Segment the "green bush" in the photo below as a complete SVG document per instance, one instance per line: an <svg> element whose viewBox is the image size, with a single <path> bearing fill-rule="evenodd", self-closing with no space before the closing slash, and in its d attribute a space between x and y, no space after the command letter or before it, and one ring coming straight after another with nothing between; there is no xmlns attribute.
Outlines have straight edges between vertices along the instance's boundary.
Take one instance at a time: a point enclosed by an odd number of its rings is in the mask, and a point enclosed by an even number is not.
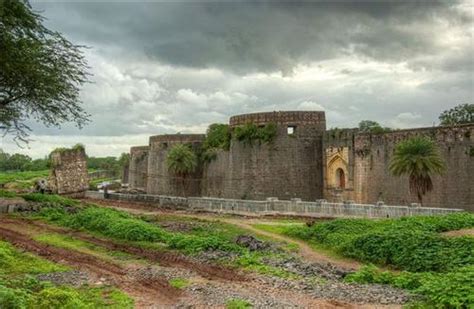
<svg viewBox="0 0 474 309"><path fill-rule="evenodd" d="M0 284L0 308L16 309L20 309L27 308L28 304L30 300L28 293L23 290L19 289L15 289L6 287Z"/></svg>
<svg viewBox="0 0 474 309"><path fill-rule="evenodd" d="M44 289L35 296L34 304L35 308L42 309L66 309L87 308L86 304L80 299L80 294L76 291L72 289L63 287L60 288L56 287L52 287Z"/></svg>
<svg viewBox="0 0 474 309"><path fill-rule="evenodd" d="M131 241L161 242L167 244L170 248L182 250L189 253L194 253L211 249L218 249L226 251L238 251L243 249L223 237L213 236L206 235L202 236L168 232L156 225L134 217L124 212L112 209L90 206L80 210L76 213L67 213L64 209L55 207L44 208L38 213L39 217L58 224L75 229L83 229L101 234L115 239Z"/></svg>
<svg viewBox="0 0 474 309"><path fill-rule="evenodd" d="M230 128L228 124L219 124L215 123L217 124L212 124L208 127L206 137L203 143L203 149L218 149L229 150L230 146L231 138L231 132Z"/></svg>
<svg viewBox="0 0 474 309"><path fill-rule="evenodd" d="M300 226L289 227L284 234L322 244L348 257L355 258L362 261L384 265L392 265L398 268L413 271L432 271L443 272L452 270L458 267L474 264L474 239L467 237L448 238L441 236L438 232L473 227L474 225L474 215L467 213L455 213L441 216L424 217L420 216L396 219L375 220L365 219L340 219L313 225L312 227Z"/></svg>
<svg viewBox="0 0 474 309"><path fill-rule="evenodd" d="M474 293L471 292L474 290L474 266L469 266L458 269L452 272L439 274L427 272L421 273L402 272L397 274L387 271L382 272L372 265L361 268L358 272L347 275L344 281L351 282L377 284L390 284L396 287L410 290L413 292L424 296L423 303L427 308L470 308L474 303Z"/></svg>
<svg viewBox="0 0 474 309"><path fill-rule="evenodd" d="M17 194L15 192L11 191L4 190L0 189L0 198L13 198L17 196Z"/></svg>
<svg viewBox="0 0 474 309"><path fill-rule="evenodd" d="M255 124L251 123L247 123L247 124L240 126L235 127L233 133L234 138L241 142L245 144L251 145L254 141L258 141L262 143L268 143L272 141L275 137L277 133L277 126L273 123L269 123L262 127L260 127Z"/></svg>
<svg viewBox="0 0 474 309"><path fill-rule="evenodd" d="M30 194L25 194L21 196L26 200L45 204L48 204L54 206L67 206L71 207L80 205L80 202L76 200L64 197L58 195L54 195L35 193L28 193Z"/></svg>

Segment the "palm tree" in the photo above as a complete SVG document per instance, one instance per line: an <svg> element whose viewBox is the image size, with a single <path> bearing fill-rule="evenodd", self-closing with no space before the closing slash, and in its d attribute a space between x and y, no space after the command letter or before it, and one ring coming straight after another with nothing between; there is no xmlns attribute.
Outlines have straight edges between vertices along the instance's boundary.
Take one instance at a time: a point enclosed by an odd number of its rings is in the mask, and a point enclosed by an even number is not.
<svg viewBox="0 0 474 309"><path fill-rule="evenodd" d="M182 183L183 193L185 196L186 186L186 176L194 172L197 166L198 161L196 155L189 145L181 144L177 144L170 150L167 156L167 162L168 170L176 175L180 179Z"/></svg>
<svg viewBox="0 0 474 309"><path fill-rule="evenodd" d="M437 150L435 143L430 139L426 137L413 137L396 144L394 155L391 160L389 167L390 172L396 176L409 175L409 187L411 193L416 193L420 204L422 204L423 195L433 190L433 185L431 176L435 174L441 174L444 170L445 166Z"/></svg>

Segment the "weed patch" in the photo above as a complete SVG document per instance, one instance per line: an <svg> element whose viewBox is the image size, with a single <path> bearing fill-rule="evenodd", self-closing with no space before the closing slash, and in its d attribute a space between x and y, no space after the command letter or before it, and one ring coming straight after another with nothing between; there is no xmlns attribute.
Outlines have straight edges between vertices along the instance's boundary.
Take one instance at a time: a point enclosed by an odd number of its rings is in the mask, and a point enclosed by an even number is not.
<svg viewBox="0 0 474 309"><path fill-rule="evenodd" d="M169 284L173 287L179 289L183 289L189 285L190 283L187 279L181 278L174 278L170 280L169 279Z"/></svg>
<svg viewBox="0 0 474 309"><path fill-rule="evenodd" d="M241 299L239 299L235 298L237 299L232 299L227 302L226 304L226 308L229 309L240 309L251 308L253 307L251 303L249 301Z"/></svg>

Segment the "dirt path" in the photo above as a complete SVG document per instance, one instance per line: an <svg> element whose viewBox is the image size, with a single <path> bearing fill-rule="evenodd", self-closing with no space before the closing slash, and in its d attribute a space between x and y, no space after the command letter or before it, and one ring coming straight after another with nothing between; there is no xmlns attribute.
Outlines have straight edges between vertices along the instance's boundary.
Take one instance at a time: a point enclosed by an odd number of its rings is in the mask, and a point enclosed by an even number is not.
<svg viewBox="0 0 474 309"><path fill-rule="evenodd" d="M474 228L469 228L471 229L465 229L457 230L441 233L441 234L446 236L453 237L469 236L474 237Z"/></svg>
<svg viewBox="0 0 474 309"><path fill-rule="evenodd" d="M227 280L205 280L199 283L194 292L190 291L182 292L169 286L166 279L157 280L155 277L139 278L130 277L130 271L126 267L110 262L102 260L97 257L76 251L59 248L36 241L31 238L35 234L45 232L54 232L68 235L115 250L127 249L124 247L108 246L106 241L90 236L83 235L60 228L48 225L42 222L25 219L0 217L0 238L9 242L19 248L36 254L52 261L68 265L74 268L85 271L95 280L106 278L109 283L115 285L126 292L135 299L137 308L172 307L178 305L189 306L200 308L216 307L216 303L209 305L209 300L217 297L222 304L229 295L238 295L244 297L273 299L284 304L308 308L323 308L327 309L340 308L376 308L372 305L354 305L339 301L316 298L302 291L297 291L281 288L252 277L245 281ZM387 308L398 308L398 306L390 306ZM139 251L137 256L141 256ZM133 254L138 252L129 252Z"/></svg>
<svg viewBox="0 0 474 309"><path fill-rule="evenodd" d="M128 276L128 270L120 265L102 260L94 256L74 251L47 245L36 241L29 237L27 232L19 232L17 227L14 229L8 228L6 222L2 222L0 229L0 239L10 242L16 247L55 262L67 265L80 270L85 271L95 280L103 279L123 290L135 299L137 307L148 307L154 305L161 305L165 306L174 303L182 292L170 286L165 278L155 278L152 280L145 280ZM19 228L24 228L27 226L23 226Z"/></svg>
<svg viewBox="0 0 474 309"><path fill-rule="evenodd" d="M322 252L315 251L314 249L303 241L297 240L286 236L254 228L256 227L252 226L266 221L258 218L252 218L248 219L244 218L229 218L208 214L193 214L182 212L173 212L166 210L156 209L141 203L120 202L88 199L88 201L105 206L123 210L135 214L149 215L166 214L171 214L177 216L202 219L207 220L219 221L237 226L243 229L248 230L257 235L261 235L267 237L277 240L297 245L299 249L299 255L305 260L309 262L329 263L348 270L356 270L362 266L359 262L352 260L332 257Z"/></svg>
<svg viewBox="0 0 474 309"><path fill-rule="evenodd" d="M122 244L109 239L104 239L68 229L56 226L52 226L40 221L31 220L25 218L7 219L0 220L1 225L11 224L16 225L20 222L27 225L33 226L45 232L52 232L70 236L101 247L114 251L119 251L131 254L137 257L144 258L152 262L155 262L163 266L189 269L203 277L210 280L242 281L247 280L245 275L233 269L226 268L222 266L208 264L191 260L182 255L173 252L169 252L147 249L127 244L127 245Z"/></svg>

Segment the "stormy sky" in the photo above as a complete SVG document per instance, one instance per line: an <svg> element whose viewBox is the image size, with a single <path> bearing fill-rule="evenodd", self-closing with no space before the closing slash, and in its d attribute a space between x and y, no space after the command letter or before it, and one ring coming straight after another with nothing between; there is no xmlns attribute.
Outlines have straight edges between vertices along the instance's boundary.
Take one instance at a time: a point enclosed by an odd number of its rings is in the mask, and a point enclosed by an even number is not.
<svg viewBox="0 0 474 309"><path fill-rule="evenodd" d="M79 142L85 144L89 154L94 156L117 155L128 150L131 145L147 145L149 135L180 132L202 133L210 123L228 121L229 116L241 113L281 110L326 110L327 127L355 127L360 120L371 119L389 127L400 128L431 126L438 123L438 116L442 111L462 103L474 103L474 44L473 1L307 1L303 3L278 1L212 2L183 1L179 2L125 2L31 1L32 7L47 18L46 27L62 32L70 41L90 47L85 51L92 75L92 82L84 87L81 94L86 110L92 115L90 124L81 130L66 124L60 129L48 128L32 123L33 132L30 147L20 150L8 136L2 139L2 148L9 152L22 152L34 157L44 156L55 147L72 145Z"/></svg>

